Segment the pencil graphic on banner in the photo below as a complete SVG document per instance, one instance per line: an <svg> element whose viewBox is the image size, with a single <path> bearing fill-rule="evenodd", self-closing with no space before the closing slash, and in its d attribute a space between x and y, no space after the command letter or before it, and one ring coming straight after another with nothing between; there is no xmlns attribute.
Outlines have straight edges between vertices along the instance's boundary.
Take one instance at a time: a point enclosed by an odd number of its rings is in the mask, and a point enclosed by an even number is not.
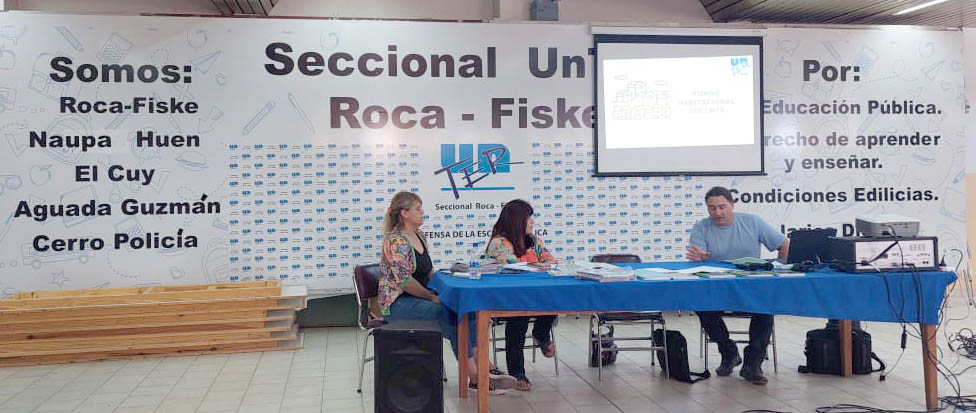
<svg viewBox="0 0 976 413"><path fill-rule="evenodd" d="M84 49L80 42L70 31L66 26L55 26L56 29L63 37L75 50L80 51L84 51Z"/></svg>
<svg viewBox="0 0 976 413"><path fill-rule="evenodd" d="M957 183L964 179L966 171L965 169L961 169L956 175L953 180L953 184Z"/></svg>
<svg viewBox="0 0 976 413"><path fill-rule="evenodd" d="M276 107L276 103L272 101L268 101L248 123L244 127L242 133L243 135L247 135L262 122L265 117Z"/></svg>
<svg viewBox="0 0 976 413"><path fill-rule="evenodd" d="M288 96L288 100L291 105L298 113L312 133L315 133L315 129L312 123L297 101L297 100L293 94L289 92Z"/></svg>
<svg viewBox="0 0 976 413"><path fill-rule="evenodd" d="M12 222L14 218L15 212L12 212L7 218L5 222L0 227L0 243L2 243L6 236L8 231L12 226Z"/></svg>
<svg viewBox="0 0 976 413"><path fill-rule="evenodd" d="M110 123L106 125L105 129L116 129L131 115L132 111L123 111L116 116Z"/></svg>

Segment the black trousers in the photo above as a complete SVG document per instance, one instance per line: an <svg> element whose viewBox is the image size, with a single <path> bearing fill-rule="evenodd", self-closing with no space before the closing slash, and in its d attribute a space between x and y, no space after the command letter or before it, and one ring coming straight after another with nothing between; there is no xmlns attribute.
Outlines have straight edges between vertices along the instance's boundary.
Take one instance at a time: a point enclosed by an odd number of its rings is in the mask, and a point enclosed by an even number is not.
<svg viewBox="0 0 976 413"><path fill-rule="evenodd" d="M505 319L505 348L507 368L510 375L521 378L525 376L524 357L524 346L530 317L509 317ZM556 316L536 316L534 323L532 336L541 343L545 344L551 341L551 332Z"/></svg>
<svg viewBox="0 0 976 413"><path fill-rule="evenodd" d="M766 352L771 336L773 324L773 315L751 313L751 320L749 330L749 343L744 350L743 363L745 367L758 368L766 357ZM723 358L729 357L738 354L736 345L729 337L729 333L722 317L725 313L720 311L712 312L697 312L702 326L710 340L717 343Z"/></svg>

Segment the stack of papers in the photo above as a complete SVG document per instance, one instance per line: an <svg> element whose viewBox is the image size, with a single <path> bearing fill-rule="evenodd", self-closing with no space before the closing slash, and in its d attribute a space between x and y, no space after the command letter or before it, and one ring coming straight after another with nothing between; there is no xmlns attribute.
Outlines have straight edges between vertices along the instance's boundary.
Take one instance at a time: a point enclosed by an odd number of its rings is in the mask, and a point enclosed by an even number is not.
<svg viewBox="0 0 976 413"><path fill-rule="evenodd" d="M578 267L574 265L570 266L562 264L557 264L548 271L550 275L555 276L575 276L577 273Z"/></svg>
<svg viewBox="0 0 976 413"><path fill-rule="evenodd" d="M731 260L726 260L725 262L738 265L739 264L765 264L769 261L759 258L751 257L744 257Z"/></svg>
<svg viewBox="0 0 976 413"><path fill-rule="evenodd" d="M722 267L702 266L687 268L678 270L656 269L656 271L663 272L667 272L676 275L683 275L698 278L716 279L735 278L736 276L732 269Z"/></svg>
<svg viewBox="0 0 976 413"><path fill-rule="evenodd" d="M690 268L678 270L673 270L676 272L686 274L725 274L729 273L733 269L721 267L699 266Z"/></svg>
<svg viewBox="0 0 976 413"><path fill-rule="evenodd" d="M586 270L609 269L616 269L623 268L609 263L595 262L577 262L573 264L580 270Z"/></svg>
<svg viewBox="0 0 976 413"><path fill-rule="evenodd" d="M739 277L744 278L789 277L800 277L806 275L803 273L782 270L764 271L751 271L737 270L728 268L704 266L699 266L678 270L663 268L641 268L636 271L637 277L642 280L678 280L699 279L703 278L708 279L726 279Z"/></svg>
<svg viewBox="0 0 976 413"><path fill-rule="evenodd" d="M553 276L576 276L580 271L611 270L619 270L622 268L615 265L607 263L591 262L578 262L570 264L566 263L558 264L548 270L549 274Z"/></svg>
<svg viewBox="0 0 976 413"><path fill-rule="evenodd" d="M698 274L700 277L710 279L724 279L735 278L738 276L734 273L728 272L721 273L702 273Z"/></svg>
<svg viewBox="0 0 976 413"><path fill-rule="evenodd" d="M753 278L776 277L796 277L805 276L805 274L803 273L788 271L776 270L771 271L740 271L735 273L738 275L744 277Z"/></svg>
<svg viewBox="0 0 976 413"><path fill-rule="evenodd" d="M636 275L638 279L655 281L660 280L696 280L701 277L691 274L684 274L676 272L666 271L662 271L656 268L645 268L636 270Z"/></svg>
<svg viewBox="0 0 976 413"><path fill-rule="evenodd" d="M530 263L518 262L520 263L504 264L501 268L510 272L543 272L547 270L547 268L535 265L531 265Z"/></svg>
<svg viewBox="0 0 976 413"><path fill-rule="evenodd" d="M626 267L620 267L612 266L612 268L585 268L577 271L576 278L601 282L631 281L636 278L636 273L632 268Z"/></svg>

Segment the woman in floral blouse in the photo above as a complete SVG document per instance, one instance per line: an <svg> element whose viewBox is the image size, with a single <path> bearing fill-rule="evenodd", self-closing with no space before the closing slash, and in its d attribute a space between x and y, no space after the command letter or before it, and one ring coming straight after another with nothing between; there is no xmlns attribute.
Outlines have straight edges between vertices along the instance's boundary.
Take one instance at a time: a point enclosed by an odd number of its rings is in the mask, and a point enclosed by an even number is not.
<svg viewBox="0 0 976 413"><path fill-rule="evenodd" d="M486 255L503 264L522 262L532 263L555 264L556 260L546 249L541 239L534 235L533 209L526 201L516 199L506 204L493 228L492 237L487 248ZM509 373L518 379L515 389L524 391L531 390L531 383L525 375L523 350L530 317L510 317L505 319L506 360ZM556 352L555 344L551 339L551 329L556 316L536 316L532 335L536 344L540 346L545 357L554 357Z"/></svg>
<svg viewBox="0 0 976 413"><path fill-rule="evenodd" d="M380 264L381 275L378 286L378 301L383 315L388 321L405 320L438 320L443 336L450 340L454 354L458 355L457 330L457 314L442 306L437 295L426 287L433 272L433 267L427 242L419 228L424 223L424 213L420 197L410 192L399 192L393 198L385 218L383 247ZM490 366L490 388L495 394L514 386L517 380ZM474 359L476 340L476 322L469 318L469 345L471 357L467 360L471 378L477 380L477 367ZM468 386L476 389L476 381L471 381Z"/></svg>

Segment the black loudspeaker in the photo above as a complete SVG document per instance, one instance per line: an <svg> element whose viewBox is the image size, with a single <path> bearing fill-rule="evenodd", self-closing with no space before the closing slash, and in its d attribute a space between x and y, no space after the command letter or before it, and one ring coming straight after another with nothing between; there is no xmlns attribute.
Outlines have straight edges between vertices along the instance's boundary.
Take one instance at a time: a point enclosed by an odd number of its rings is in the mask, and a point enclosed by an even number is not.
<svg viewBox="0 0 976 413"><path fill-rule="evenodd" d="M375 413L404 413L435 412L439 413L444 411L443 395L443 347L442 336L436 321L403 320L390 323L374 330L375 341L374 348L374 398Z"/></svg>

